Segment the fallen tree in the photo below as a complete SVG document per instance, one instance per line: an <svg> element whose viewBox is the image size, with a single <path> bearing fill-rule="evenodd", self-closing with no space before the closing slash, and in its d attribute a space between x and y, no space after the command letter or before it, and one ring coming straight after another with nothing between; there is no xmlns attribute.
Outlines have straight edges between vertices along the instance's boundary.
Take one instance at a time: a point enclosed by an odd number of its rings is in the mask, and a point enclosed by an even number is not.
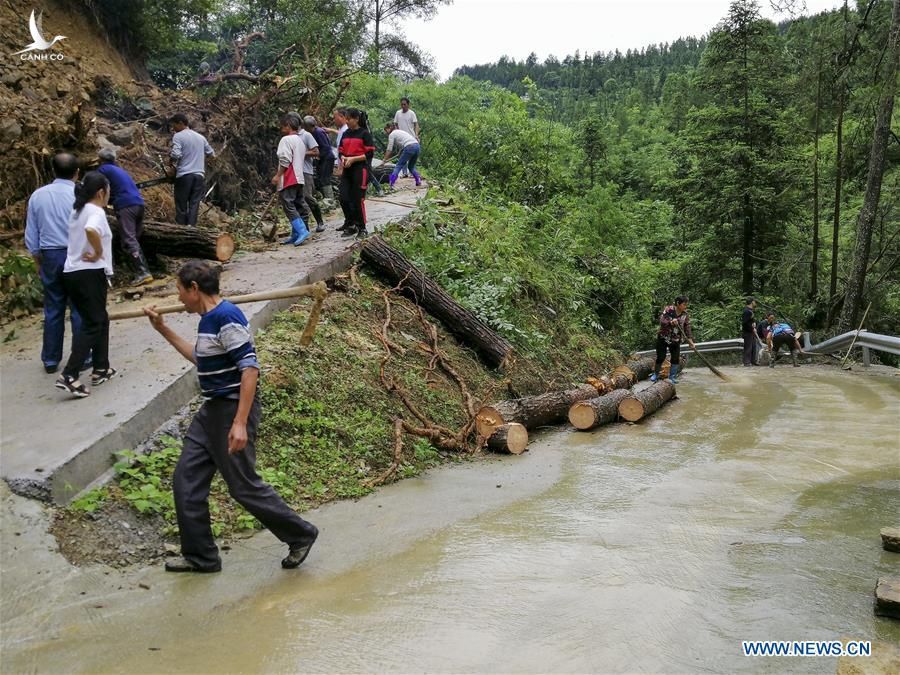
<svg viewBox="0 0 900 675"><path fill-rule="evenodd" d="M471 347L493 368L504 366L513 346L472 313L457 302L436 283L424 274L404 256L385 242L379 235L367 239L361 250L361 258L379 274L397 288L399 292L410 299L444 324L447 329L462 342Z"/></svg>
<svg viewBox="0 0 900 675"><path fill-rule="evenodd" d="M568 415L570 423L578 430L588 430L617 420L619 415L619 404L632 395L629 389L618 389L601 396L577 402L571 406Z"/></svg>
<svg viewBox="0 0 900 675"><path fill-rule="evenodd" d="M528 433L526 429L522 424L516 423L512 423L498 426L487 440L487 447L496 452L503 452L517 455L523 453L527 447L528 443Z"/></svg>
<svg viewBox="0 0 900 675"><path fill-rule="evenodd" d="M582 384L570 389L503 401L479 409L476 415L476 429L479 435L489 439L498 427L514 422L523 425L527 430L558 423L564 420L571 406L576 402L597 396L598 390L591 384Z"/></svg>
<svg viewBox="0 0 900 675"><path fill-rule="evenodd" d="M652 414L662 407L665 403L674 398L676 394L675 386L667 380L660 380L649 387L639 392L635 392L620 402L618 409L619 416L630 422L636 422Z"/></svg>
<svg viewBox="0 0 900 675"><path fill-rule="evenodd" d="M143 233L141 237L141 245L146 251L176 257L205 259L226 262L231 258L236 249L235 241L231 234L199 228L195 226L181 225L145 220Z"/></svg>
<svg viewBox="0 0 900 675"><path fill-rule="evenodd" d="M653 371L656 362L654 357L644 357L629 361L624 365L616 367L610 374L597 378L587 378L587 382L595 386L601 395L619 389L628 389L639 381L647 378Z"/></svg>

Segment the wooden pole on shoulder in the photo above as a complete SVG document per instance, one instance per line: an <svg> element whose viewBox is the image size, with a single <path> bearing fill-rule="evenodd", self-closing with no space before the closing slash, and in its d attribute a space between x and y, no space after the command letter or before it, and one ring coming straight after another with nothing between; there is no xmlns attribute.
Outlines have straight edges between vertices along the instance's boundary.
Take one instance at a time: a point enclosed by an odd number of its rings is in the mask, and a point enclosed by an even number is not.
<svg viewBox="0 0 900 675"><path fill-rule="evenodd" d="M297 297L313 297L318 301L323 301L328 293L325 282L321 281L316 283L287 288L234 296L225 298L234 304L240 304ZM146 317L142 308L117 312L111 312L108 316L110 321ZM187 310L183 304L179 304L156 307L155 311L159 314L165 314L181 312Z"/></svg>

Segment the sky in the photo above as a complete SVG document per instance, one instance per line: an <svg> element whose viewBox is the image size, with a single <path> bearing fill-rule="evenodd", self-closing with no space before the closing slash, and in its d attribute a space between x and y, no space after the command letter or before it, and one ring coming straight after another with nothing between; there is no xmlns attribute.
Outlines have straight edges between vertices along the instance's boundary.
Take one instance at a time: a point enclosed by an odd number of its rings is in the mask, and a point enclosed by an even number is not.
<svg viewBox="0 0 900 675"><path fill-rule="evenodd" d="M533 50L542 62L550 53L561 59L579 49L581 54L640 48L650 44L672 41L683 36L700 36L709 32L727 13L730 0L455 0L452 5L441 7L433 20L427 22L417 19L404 20L400 25L406 37L425 49L433 56L440 79L447 79L458 66L494 62L504 55L523 61ZM840 6L842 0L805 0L807 15ZM790 17L772 12L769 0L759 0L764 16L777 21Z"/></svg>

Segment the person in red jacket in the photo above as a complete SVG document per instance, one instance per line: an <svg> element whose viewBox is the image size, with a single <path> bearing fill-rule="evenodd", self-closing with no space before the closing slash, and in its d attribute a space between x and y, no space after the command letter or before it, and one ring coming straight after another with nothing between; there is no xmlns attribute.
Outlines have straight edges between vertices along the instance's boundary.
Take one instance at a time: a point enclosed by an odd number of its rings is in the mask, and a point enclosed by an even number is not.
<svg viewBox="0 0 900 675"><path fill-rule="evenodd" d="M367 235L366 223L365 196L369 180L370 164L374 154L375 147L372 135L368 129L366 113L354 108L347 108L348 130L342 135L338 149L339 157L342 167L340 187L340 200L345 219L342 236L355 236L362 239Z"/></svg>

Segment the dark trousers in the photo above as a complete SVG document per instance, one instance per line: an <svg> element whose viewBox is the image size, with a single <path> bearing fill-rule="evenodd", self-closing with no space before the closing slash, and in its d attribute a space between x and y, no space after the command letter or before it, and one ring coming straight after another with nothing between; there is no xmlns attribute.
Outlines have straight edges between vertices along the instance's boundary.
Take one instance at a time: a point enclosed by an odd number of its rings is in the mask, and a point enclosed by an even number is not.
<svg viewBox="0 0 900 675"><path fill-rule="evenodd" d="M310 221L310 214L309 209L303 194L303 185L292 185L281 190L280 195L281 204L288 221L292 221L297 218L302 218L307 225Z"/></svg>
<svg viewBox="0 0 900 675"><path fill-rule="evenodd" d="M72 351L63 371L64 375L77 378L88 355L92 353L94 370L105 370L109 368L108 352L109 340L109 321L106 306L108 285L104 269L90 269L63 273L65 288L75 307L81 316L82 322L81 328L73 337Z"/></svg>
<svg viewBox="0 0 900 675"><path fill-rule="evenodd" d="M366 230L365 196L368 185L369 171L363 163L359 168L346 168L341 176L340 191L340 201L345 220L345 225L350 229Z"/></svg>
<svg viewBox="0 0 900 675"><path fill-rule="evenodd" d="M672 365L680 365L680 342L674 341L668 344L661 336L657 336L656 347L656 361L654 371L659 373L666 356L666 352L669 351L671 355L670 361Z"/></svg>
<svg viewBox="0 0 900 675"><path fill-rule="evenodd" d="M777 357L782 346L786 347L788 352L798 351L795 342L796 339L794 334L787 334L783 333L773 337L773 356Z"/></svg>
<svg viewBox="0 0 900 675"><path fill-rule="evenodd" d="M205 186L204 174L195 173L181 176L176 178L174 183L175 219L176 224L197 225L199 206L203 197Z"/></svg>
<svg viewBox="0 0 900 675"><path fill-rule="evenodd" d="M323 222L322 213L318 202L315 197L315 192L314 175L304 173L305 182L303 186L303 194L304 200L316 221L316 223L321 225Z"/></svg>
<svg viewBox="0 0 900 675"><path fill-rule="evenodd" d="M332 179L334 168L334 157L329 158L319 159L317 166L317 178L321 192L326 199L333 199Z"/></svg>
<svg viewBox="0 0 900 675"><path fill-rule="evenodd" d="M143 255L139 240L143 232L144 205L133 205L117 210L116 212L118 223L118 228L121 239L122 246L126 253L129 261L135 261Z"/></svg>
<svg viewBox="0 0 900 675"><path fill-rule="evenodd" d="M215 568L220 560L211 527L208 499L211 482L217 469L221 473L232 497L254 516L280 540L290 545L305 543L315 537L316 529L290 508L270 485L262 481L255 469L255 441L261 414L259 401L254 399L247 423L248 443L241 452L228 454L228 435L238 407L238 399L215 398L205 402L195 415L184 440L182 452L173 476L173 489L183 557L203 568Z"/></svg>
<svg viewBox="0 0 900 675"><path fill-rule="evenodd" d="M753 331L746 331L742 331L743 345L742 362L744 366L756 365L757 339Z"/></svg>
<svg viewBox="0 0 900 675"><path fill-rule="evenodd" d="M41 249L40 254L40 264L39 275L44 289L44 320L41 359L45 366L57 366L62 360L65 326L65 315L67 304L71 309L71 327L73 336L79 332L81 325L81 319L66 290L63 279L63 270L67 254L66 249Z"/></svg>

